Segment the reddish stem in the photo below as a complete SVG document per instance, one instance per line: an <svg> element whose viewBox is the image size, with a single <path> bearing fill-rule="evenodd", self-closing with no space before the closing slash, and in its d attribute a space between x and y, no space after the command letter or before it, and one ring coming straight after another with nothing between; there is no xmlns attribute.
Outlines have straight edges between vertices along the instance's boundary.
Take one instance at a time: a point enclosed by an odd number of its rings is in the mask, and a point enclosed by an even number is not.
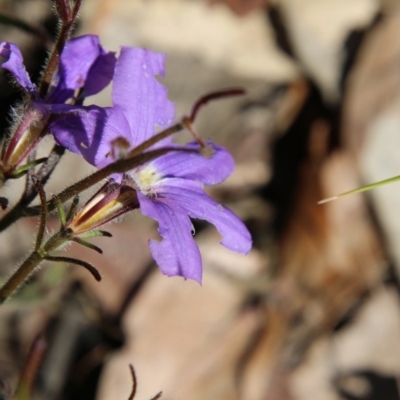
<svg viewBox="0 0 400 400"><path fill-rule="evenodd" d="M192 123L195 119L200 108L207 104L210 101L223 98L241 95L243 95L247 92L242 88L230 88L232 89L227 89L210 93L201 97L194 105L190 114L189 118Z"/></svg>

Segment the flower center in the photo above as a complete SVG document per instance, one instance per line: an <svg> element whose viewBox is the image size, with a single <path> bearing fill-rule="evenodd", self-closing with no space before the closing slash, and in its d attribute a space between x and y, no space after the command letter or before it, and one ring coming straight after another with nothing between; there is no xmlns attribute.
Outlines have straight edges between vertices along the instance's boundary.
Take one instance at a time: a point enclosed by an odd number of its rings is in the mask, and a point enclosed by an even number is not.
<svg viewBox="0 0 400 400"><path fill-rule="evenodd" d="M141 169L135 174L134 179L139 189L143 194L147 195L152 193L152 190L155 184L159 182L163 178L158 172L152 165L148 165Z"/></svg>

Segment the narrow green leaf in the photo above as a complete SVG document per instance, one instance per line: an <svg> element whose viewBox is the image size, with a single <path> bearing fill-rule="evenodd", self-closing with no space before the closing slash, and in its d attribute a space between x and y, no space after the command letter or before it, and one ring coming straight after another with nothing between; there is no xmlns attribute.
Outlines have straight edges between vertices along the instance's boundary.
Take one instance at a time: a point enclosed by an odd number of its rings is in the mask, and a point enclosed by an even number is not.
<svg viewBox="0 0 400 400"><path fill-rule="evenodd" d="M55 200L58 215L61 225L64 228L66 224L66 217L62 203L60 201L57 196L53 196L54 202Z"/></svg>
<svg viewBox="0 0 400 400"><path fill-rule="evenodd" d="M73 264L80 266L88 270L96 280L97 281L101 281L101 276L97 269L89 263L81 260L68 257L54 256L47 256L46 255L45 260L56 262L70 263Z"/></svg>
<svg viewBox="0 0 400 400"><path fill-rule="evenodd" d="M35 160L34 160L15 169L12 174L7 178L12 179L17 179L26 174L29 170L35 166L44 162L48 159L45 157Z"/></svg>
<svg viewBox="0 0 400 400"><path fill-rule="evenodd" d="M79 235L79 237L84 239L96 237L102 236L107 237L112 237L112 235L110 232L102 230L92 230Z"/></svg>
<svg viewBox="0 0 400 400"><path fill-rule="evenodd" d="M95 251L101 254L103 254L103 253L102 249L97 246L82 239L78 237L74 237L76 238L71 239L75 242L79 244Z"/></svg>
<svg viewBox="0 0 400 400"><path fill-rule="evenodd" d="M365 192L387 184L393 183L400 180L400 175L384 180L371 184L366 185L340 194L339 195L324 199L318 202L318 204L322 204L338 199L338 198L354 194Z"/></svg>

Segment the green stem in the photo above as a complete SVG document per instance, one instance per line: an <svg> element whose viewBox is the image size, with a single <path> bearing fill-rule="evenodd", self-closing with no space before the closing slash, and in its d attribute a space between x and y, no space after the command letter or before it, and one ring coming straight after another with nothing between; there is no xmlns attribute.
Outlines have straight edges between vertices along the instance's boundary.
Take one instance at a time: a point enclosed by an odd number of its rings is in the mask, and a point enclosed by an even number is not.
<svg viewBox="0 0 400 400"><path fill-rule="evenodd" d="M4 303L20 286L29 276L34 270L42 261L42 257L40 253L35 250L23 263L14 273L8 280L0 290L0 304Z"/></svg>
<svg viewBox="0 0 400 400"><path fill-rule="evenodd" d="M37 251L33 251L30 255L12 275L3 286L0 290L0 304L4 303L28 278L46 257L48 253L60 247L68 240L68 236L63 232L58 232L50 238L42 248Z"/></svg>

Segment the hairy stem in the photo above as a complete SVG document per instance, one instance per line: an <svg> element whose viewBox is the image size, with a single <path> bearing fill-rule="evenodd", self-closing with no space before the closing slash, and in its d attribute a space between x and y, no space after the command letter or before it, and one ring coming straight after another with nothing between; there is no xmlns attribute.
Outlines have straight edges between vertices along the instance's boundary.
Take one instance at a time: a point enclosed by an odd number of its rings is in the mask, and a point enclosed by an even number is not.
<svg viewBox="0 0 400 400"><path fill-rule="evenodd" d="M67 7L67 3L60 1L56 1L56 7L59 13L60 20L61 24L56 43L55 44L47 63L39 88L39 93L43 98L47 94L54 76L58 68L60 57L65 45L69 38L73 29L74 24L81 5L81 0L76 0L73 9Z"/></svg>
<svg viewBox="0 0 400 400"><path fill-rule="evenodd" d="M22 284L30 275L34 270L42 261L42 257L40 253L35 250L23 263L14 273L8 280L0 290L0 304L4 303Z"/></svg>
<svg viewBox="0 0 400 400"><path fill-rule="evenodd" d="M62 246L65 242L69 240L68 236L65 235L65 232L58 232L49 239L41 249L33 251L30 255L12 275L3 286L0 290L0 304L4 303L26 280L31 275L41 262L45 260L48 253Z"/></svg>

